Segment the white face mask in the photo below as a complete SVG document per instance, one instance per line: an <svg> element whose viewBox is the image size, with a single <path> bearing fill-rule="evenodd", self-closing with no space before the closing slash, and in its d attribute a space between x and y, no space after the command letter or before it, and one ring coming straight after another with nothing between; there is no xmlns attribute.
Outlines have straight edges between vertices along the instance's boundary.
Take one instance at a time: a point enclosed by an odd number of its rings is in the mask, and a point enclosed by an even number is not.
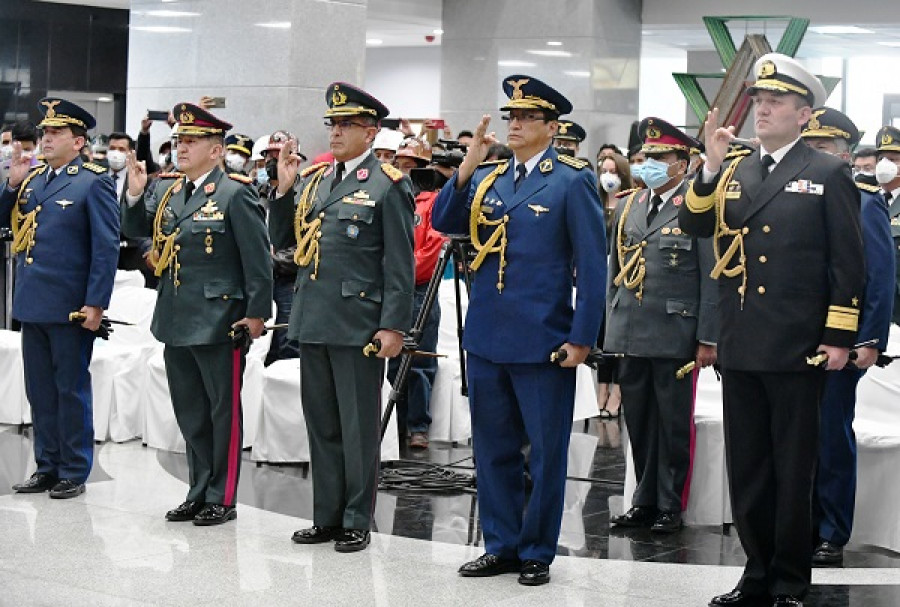
<svg viewBox="0 0 900 607"><path fill-rule="evenodd" d="M225 164L228 169L235 172L240 172L244 170L247 162L243 156L235 152L228 152L225 156Z"/></svg>
<svg viewBox="0 0 900 607"><path fill-rule="evenodd" d="M7 144L0 146L0 160L6 160L12 158L13 149L12 145Z"/></svg>
<svg viewBox="0 0 900 607"><path fill-rule="evenodd" d="M604 191L608 193L618 190L621 186L621 178L616 174L608 172L603 172L600 177L600 184Z"/></svg>
<svg viewBox="0 0 900 607"><path fill-rule="evenodd" d="M876 164L875 171L875 177L879 184L884 184L888 183L897 177L898 173L898 168L896 164L887 158L883 158Z"/></svg>
<svg viewBox="0 0 900 607"><path fill-rule="evenodd" d="M117 150L110 150L107 154L107 160L110 168L115 171L118 171L124 168L126 163L126 155L124 152Z"/></svg>

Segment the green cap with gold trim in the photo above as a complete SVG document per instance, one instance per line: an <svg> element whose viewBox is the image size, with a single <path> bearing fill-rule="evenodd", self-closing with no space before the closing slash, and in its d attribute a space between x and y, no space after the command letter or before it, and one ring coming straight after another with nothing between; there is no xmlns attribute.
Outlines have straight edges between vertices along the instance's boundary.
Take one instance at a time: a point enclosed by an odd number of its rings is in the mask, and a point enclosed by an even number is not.
<svg viewBox="0 0 900 607"><path fill-rule="evenodd" d="M846 140L851 147L857 144L860 138L860 133L852 120L840 111L825 107L813 109L809 120L804 126L800 136L804 138L837 138Z"/></svg>
<svg viewBox="0 0 900 607"><path fill-rule="evenodd" d="M389 112L387 107L371 95L359 88L343 82L333 82L326 90L326 102L329 108L325 114L324 118L358 116L368 116L380 120L388 116Z"/></svg>
<svg viewBox="0 0 900 607"><path fill-rule="evenodd" d="M889 125L885 125L876 133L876 149L878 152L885 151L889 151L900 152L900 129Z"/></svg>
<svg viewBox="0 0 900 607"><path fill-rule="evenodd" d="M174 105L172 112L177 121L175 135L194 136L222 136L232 128L231 124L218 118L206 110L194 104L185 102Z"/></svg>

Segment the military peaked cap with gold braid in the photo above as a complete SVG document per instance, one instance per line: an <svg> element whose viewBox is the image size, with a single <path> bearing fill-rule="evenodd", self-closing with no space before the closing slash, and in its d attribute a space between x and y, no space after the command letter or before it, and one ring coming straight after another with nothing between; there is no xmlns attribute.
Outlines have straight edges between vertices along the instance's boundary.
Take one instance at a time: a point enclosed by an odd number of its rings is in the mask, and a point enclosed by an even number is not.
<svg viewBox="0 0 900 607"><path fill-rule="evenodd" d="M693 150L701 148L702 144L697 140L666 121L653 117L649 117L642 120L638 128L638 134L642 141L641 151L647 154L662 154L675 151L682 151L690 154Z"/></svg>
<svg viewBox="0 0 900 607"><path fill-rule="evenodd" d="M512 75L503 80L503 90L510 100L506 105L500 108L501 112L516 109L539 109L548 111L558 116L570 113L572 109L572 103L559 92L536 78L524 75Z"/></svg>
<svg viewBox="0 0 900 607"><path fill-rule="evenodd" d="M560 119L558 122L559 126L555 139L575 141L579 143L585 140L586 136L586 131L579 125L573 121Z"/></svg>
<svg viewBox="0 0 900 607"><path fill-rule="evenodd" d="M245 155L248 157L252 156L252 148L254 140L249 136L241 134L230 134L225 139L225 146L226 150L231 150Z"/></svg>
<svg viewBox="0 0 900 607"><path fill-rule="evenodd" d="M809 120L804 126L800 136L804 138L837 138L846 140L851 147L859 142L860 134L856 126L849 117L837 110L830 108L825 107L814 109Z"/></svg>
<svg viewBox="0 0 900 607"><path fill-rule="evenodd" d="M881 127L876 135L876 149L878 152L887 151L891 151L900 152L900 129L889 125Z"/></svg>
<svg viewBox="0 0 900 607"><path fill-rule="evenodd" d="M806 99L811 107L819 107L824 104L828 96L824 87L819 79L794 59L785 55L773 52L761 56L754 65L754 75L757 79L752 86L747 89L748 94L753 96L760 90L766 90L781 94L794 93Z"/></svg>
<svg viewBox="0 0 900 607"><path fill-rule="evenodd" d="M231 124L216 117L212 114L196 105L189 103L179 103L174 106L172 113L178 122L176 126L176 135L193 136L224 136L226 132L232 128Z"/></svg>
<svg viewBox="0 0 900 607"><path fill-rule="evenodd" d="M325 114L324 118L358 116L368 116L380 120L388 116L390 112L387 107L375 98L361 89L343 82L333 82L326 90L326 102L329 108Z"/></svg>
<svg viewBox="0 0 900 607"><path fill-rule="evenodd" d="M38 128L49 127L65 127L76 126L88 130L96 127L96 121L92 115L79 106L63 99L54 97L47 97L39 100L38 107L43 117L42 121L38 124Z"/></svg>

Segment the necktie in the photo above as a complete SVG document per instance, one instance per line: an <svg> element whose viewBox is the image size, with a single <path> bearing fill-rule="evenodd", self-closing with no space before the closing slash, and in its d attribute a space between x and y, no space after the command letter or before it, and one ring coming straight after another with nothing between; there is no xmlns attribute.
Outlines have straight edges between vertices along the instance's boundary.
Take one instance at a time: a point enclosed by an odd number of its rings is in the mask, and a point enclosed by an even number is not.
<svg viewBox="0 0 900 607"><path fill-rule="evenodd" d="M58 174L56 171L51 169L47 176L47 185L48 185L55 179Z"/></svg>
<svg viewBox="0 0 900 607"><path fill-rule="evenodd" d="M654 195L651 200L651 207L649 212L647 216L647 225L649 226L653 221L657 215L659 210L659 207L662 203L662 198L658 195Z"/></svg>
<svg viewBox="0 0 900 607"><path fill-rule="evenodd" d="M517 192L524 179L525 181L527 170L525 164L518 164L516 168L517 175L516 176L514 188Z"/></svg>
<svg viewBox="0 0 900 607"><path fill-rule="evenodd" d="M332 182L330 190L333 191L342 180L344 175L345 165L343 162L338 162L336 166L335 176Z"/></svg>
<svg viewBox="0 0 900 607"><path fill-rule="evenodd" d="M188 181L185 186L185 197L184 199L186 203L191 197L195 188L195 184L191 181Z"/></svg>
<svg viewBox="0 0 900 607"><path fill-rule="evenodd" d="M763 181L769 176L770 172L770 167L775 164L775 159L771 155L767 154L761 158L762 167L761 172L761 176Z"/></svg>

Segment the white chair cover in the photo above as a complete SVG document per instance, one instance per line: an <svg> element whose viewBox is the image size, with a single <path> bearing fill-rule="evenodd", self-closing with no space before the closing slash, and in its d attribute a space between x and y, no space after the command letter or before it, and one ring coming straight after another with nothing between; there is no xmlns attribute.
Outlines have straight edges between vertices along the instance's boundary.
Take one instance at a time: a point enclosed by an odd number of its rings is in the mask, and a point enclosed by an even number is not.
<svg viewBox="0 0 900 607"><path fill-rule="evenodd" d="M300 397L301 384L299 359L278 360L265 369L262 395L256 439L251 454L252 461L277 463L309 462L308 437ZM395 413L390 419L381 448L381 461L399 459L399 445ZM382 403L386 406L390 393L390 384L385 379L382 391Z"/></svg>
<svg viewBox="0 0 900 607"><path fill-rule="evenodd" d="M31 423L31 415L25 389L21 341L21 333L7 330L0 330L0 385L3 391L3 395L0 399L0 423L16 425L26 423Z"/></svg>

